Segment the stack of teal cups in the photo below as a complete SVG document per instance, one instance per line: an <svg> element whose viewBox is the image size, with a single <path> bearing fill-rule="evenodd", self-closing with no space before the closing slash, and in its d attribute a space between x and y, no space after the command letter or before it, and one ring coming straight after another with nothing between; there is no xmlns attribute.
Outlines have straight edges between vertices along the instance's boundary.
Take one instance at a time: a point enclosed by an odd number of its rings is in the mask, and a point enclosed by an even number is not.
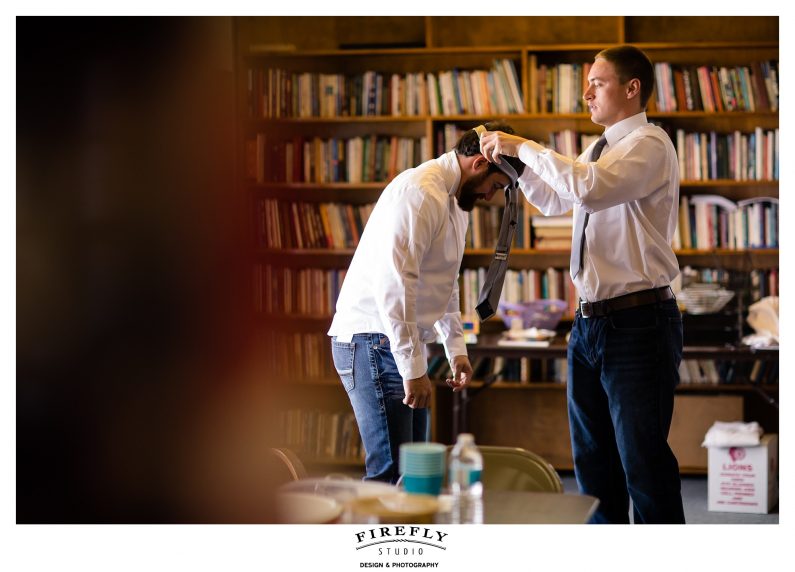
<svg viewBox="0 0 795 572"><path fill-rule="evenodd" d="M421 442L423 443L405 443L400 446L399 469L403 477L403 486L408 493L436 495L440 494L444 476L446 447L442 444Z"/></svg>

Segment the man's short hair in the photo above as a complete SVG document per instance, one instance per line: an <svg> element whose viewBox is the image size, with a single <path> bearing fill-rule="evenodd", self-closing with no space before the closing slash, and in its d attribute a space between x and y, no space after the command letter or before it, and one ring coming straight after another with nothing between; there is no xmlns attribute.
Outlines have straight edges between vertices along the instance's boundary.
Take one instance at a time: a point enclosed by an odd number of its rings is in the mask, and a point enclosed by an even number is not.
<svg viewBox="0 0 795 572"><path fill-rule="evenodd" d="M454 148L455 151L458 155L469 156L481 154L479 135L472 129L468 129L460 138ZM509 124L498 121L493 121L482 124L489 131L501 131L508 134L515 134L514 130ZM526 165L517 157L513 157L501 155L501 160L507 161L516 171L520 177ZM503 173L496 164L490 162L488 167L487 174L498 172Z"/></svg>
<svg viewBox="0 0 795 572"><path fill-rule="evenodd" d="M640 100L641 106L644 110L655 86L654 66L646 54L635 46L627 45L621 45L602 50L596 55L595 59L601 58L613 64L619 79L622 84L636 78L640 81Z"/></svg>

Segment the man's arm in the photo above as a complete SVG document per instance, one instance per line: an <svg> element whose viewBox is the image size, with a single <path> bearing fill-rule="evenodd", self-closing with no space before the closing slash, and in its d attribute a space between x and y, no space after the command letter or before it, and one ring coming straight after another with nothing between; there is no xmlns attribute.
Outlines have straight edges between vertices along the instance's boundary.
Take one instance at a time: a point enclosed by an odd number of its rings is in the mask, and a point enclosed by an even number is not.
<svg viewBox="0 0 795 572"><path fill-rule="evenodd" d="M497 131L485 133L481 139L481 148L487 159L499 163L499 154L517 156L562 199L574 204L580 204L588 212L595 212L621 204L643 198L667 183L668 174L650 165L649 157L665 157L670 152L663 140L655 136L645 136L637 139L634 144L624 146L621 153L607 153L596 162L576 161L523 138ZM662 166L667 163L661 160L654 163Z"/></svg>
<svg viewBox="0 0 795 572"><path fill-rule="evenodd" d="M390 220L392 226L386 234L389 238L384 245L384 258L379 262L385 266L381 271L382 278L377 283L375 295L381 320L385 326L399 373L403 376L405 395L403 402L413 408L426 408L430 402L431 386L427 373L427 365L420 340L416 314L417 288L421 261L431 242L438 224L439 210L427 193L412 194L408 192L404 201L396 201L394 215Z"/></svg>
<svg viewBox="0 0 795 572"><path fill-rule="evenodd" d="M471 381L472 369L467 356L467 352L461 320L458 281L456 281L448 304L446 312L435 324L435 328L441 337L447 358L450 363L454 378L445 380L456 391L460 391Z"/></svg>
<svg viewBox="0 0 795 572"><path fill-rule="evenodd" d="M565 214L573 208L573 203L570 201L561 197L554 189L530 169L525 169L519 180L519 187L526 199L546 216L559 215Z"/></svg>

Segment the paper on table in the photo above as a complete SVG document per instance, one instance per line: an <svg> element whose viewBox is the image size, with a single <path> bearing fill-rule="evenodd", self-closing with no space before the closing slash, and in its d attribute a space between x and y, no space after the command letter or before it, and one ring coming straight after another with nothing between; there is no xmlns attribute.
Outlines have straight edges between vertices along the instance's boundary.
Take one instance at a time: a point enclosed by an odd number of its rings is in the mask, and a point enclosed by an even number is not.
<svg viewBox="0 0 795 572"><path fill-rule="evenodd" d="M519 339L500 339L497 343L498 346L515 347L547 347L551 344L549 340L541 340Z"/></svg>
<svg viewBox="0 0 795 572"><path fill-rule="evenodd" d="M759 445L761 435L763 434L763 430L760 425L756 422L745 423L741 422L726 422L716 421L707 432L701 447L733 447L754 446Z"/></svg>

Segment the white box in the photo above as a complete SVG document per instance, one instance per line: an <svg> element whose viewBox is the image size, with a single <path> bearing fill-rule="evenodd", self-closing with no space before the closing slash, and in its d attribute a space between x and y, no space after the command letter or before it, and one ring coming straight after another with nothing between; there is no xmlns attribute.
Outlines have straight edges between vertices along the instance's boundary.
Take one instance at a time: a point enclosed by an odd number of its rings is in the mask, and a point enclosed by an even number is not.
<svg viewBox="0 0 795 572"><path fill-rule="evenodd" d="M708 447L708 507L709 511L752 513L768 513L778 502L778 436L774 434L762 435L759 446L745 447Z"/></svg>

